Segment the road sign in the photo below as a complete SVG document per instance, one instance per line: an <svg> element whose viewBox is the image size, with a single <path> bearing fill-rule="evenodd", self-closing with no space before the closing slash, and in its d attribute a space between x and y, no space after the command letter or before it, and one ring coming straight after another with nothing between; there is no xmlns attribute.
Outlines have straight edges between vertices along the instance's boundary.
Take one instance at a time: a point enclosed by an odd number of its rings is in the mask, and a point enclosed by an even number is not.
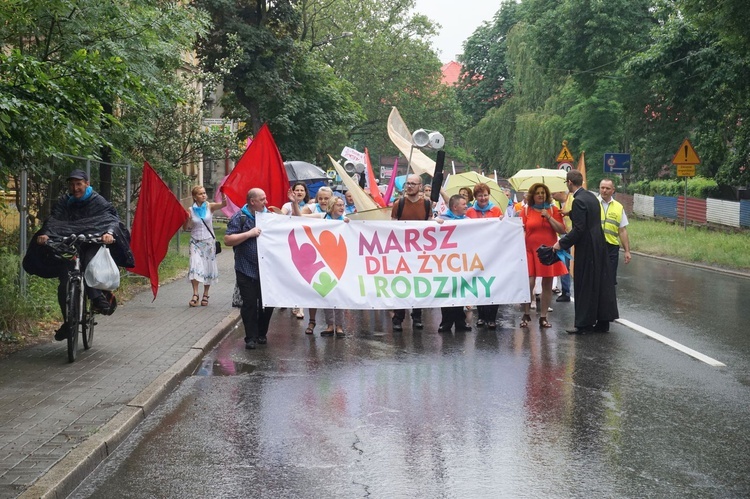
<svg viewBox="0 0 750 499"><path fill-rule="evenodd" d="M606 173L627 173L631 171L631 155L623 153L604 153L604 164L603 171Z"/></svg>
<svg viewBox="0 0 750 499"><path fill-rule="evenodd" d="M567 142L565 139L562 143L563 147L555 160L559 163L566 162L573 162L574 160L573 155L567 147Z"/></svg>
<svg viewBox="0 0 750 499"><path fill-rule="evenodd" d="M672 160L672 164L679 165L697 165L701 163L701 161L695 150L687 137L682 143Z"/></svg>
<svg viewBox="0 0 750 499"><path fill-rule="evenodd" d="M563 162L558 164L558 169L564 170L567 172L571 171L573 168L572 164L568 162Z"/></svg>
<svg viewBox="0 0 750 499"><path fill-rule="evenodd" d="M695 165L679 164L675 166L677 166L677 177L692 177L696 176L696 169Z"/></svg>

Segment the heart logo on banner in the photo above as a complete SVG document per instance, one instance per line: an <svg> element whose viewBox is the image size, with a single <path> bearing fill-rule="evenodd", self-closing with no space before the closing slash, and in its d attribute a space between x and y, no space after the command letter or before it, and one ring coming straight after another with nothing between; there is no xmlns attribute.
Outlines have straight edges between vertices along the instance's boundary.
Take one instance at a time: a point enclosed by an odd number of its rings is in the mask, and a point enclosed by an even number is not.
<svg viewBox="0 0 750 499"><path fill-rule="evenodd" d="M333 280L328 272L322 272L319 277L319 282L313 283L313 287L323 298L339 283L335 280Z"/></svg>
<svg viewBox="0 0 750 499"><path fill-rule="evenodd" d="M337 236L329 230L323 230L316 238L309 226L302 226L310 243L298 244L294 230L289 232L288 240L293 264L302 277L310 284L317 293L324 297L334 289L344 272L347 262L347 250L345 242L342 236ZM334 274L325 271L317 273L327 267ZM319 254L323 261L317 260ZM317 274L318 280L313 282Z"/></svg>
<svg viewBox="0 0 750 499"><path fill-rule="evenodd" d="M347 250L342 236L339 236L338 241L332 232L325 230L321 232L318 240L316 240L310 228L306 226L304 228L309 239L321 255L323 259L333 272L338 279L341 279L347 263Z"/></svg>
<svg viewBox="0 0 750 499"><path fill-rule="evenodd" d="M317 254L315 248L310 244L305 243L298 247L294 231L291 231L288 237L288 241L290 248L293 263L302 277L309 283L311 283L317 272L325 266L323 262L317 261Z"/></svg>

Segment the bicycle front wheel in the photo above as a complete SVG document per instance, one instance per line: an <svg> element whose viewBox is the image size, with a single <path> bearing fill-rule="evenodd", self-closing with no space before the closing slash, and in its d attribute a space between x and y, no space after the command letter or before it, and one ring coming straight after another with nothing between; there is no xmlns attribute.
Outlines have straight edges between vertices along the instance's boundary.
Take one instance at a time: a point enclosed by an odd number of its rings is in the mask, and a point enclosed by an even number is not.
<svg viewBox="0 0 750 499"><path fill-rule="evenodd" d="M84 349L86 350L90 349L93 344L94 329L95 323L95 316L91 300L84 293L83 308L82 336Z"/></svg>
<svg viewBox="0 0 750 499"><path fill-rule="evenodd" d="M70 279L67 297L67 322L69 327L68 332L67 344L68 350L68 359L70 363L76 360L78 345L78 339L81 327L81 313L82 299L80 283L77 279Z"/></svg>

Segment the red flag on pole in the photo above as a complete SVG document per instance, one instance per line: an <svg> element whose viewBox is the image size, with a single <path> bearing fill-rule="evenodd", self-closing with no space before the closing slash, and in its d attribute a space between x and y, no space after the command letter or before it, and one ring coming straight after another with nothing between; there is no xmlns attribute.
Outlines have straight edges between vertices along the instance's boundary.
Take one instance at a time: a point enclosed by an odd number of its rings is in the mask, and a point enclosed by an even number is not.
<svg viewBox="0 0 750 499"><path fill-rule="evenodd" d="M374 201L381 207L386 207L387 205L380 192L374 174L372 166L369 155L368 149L365 146L365 158L368 178L369 186L370 193Z"/></svg>
<svg viewBox="0 0 750 499"><path fill-rule="evenodd" d="M159 281L158 268L167 253L169 241L189 216L174 194L147 162L144 162L144 167L140 195L133 220L132 231L131 249L137 266L129 269L133 273L150 278L152 292L155 300L157 294Z"/></svg>
<svg viewBox="0 0 750 499"><path fill-rule="evenodd" d="M279 208L288 201L289 180L279 151L267 125L263 125L226 180L221 190L236 205L241 207L245 205L247 193L252 188L261 188L266 193L268 206L274 206Z"/></svg>

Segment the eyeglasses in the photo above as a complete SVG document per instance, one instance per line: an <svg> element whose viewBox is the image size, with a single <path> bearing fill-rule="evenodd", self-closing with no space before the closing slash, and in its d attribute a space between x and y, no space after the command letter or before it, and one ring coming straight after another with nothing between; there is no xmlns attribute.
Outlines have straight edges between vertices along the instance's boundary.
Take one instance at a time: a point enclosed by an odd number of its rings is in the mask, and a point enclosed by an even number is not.
<svg viewBox="0 0 750 499"><path fill-rule="evenodd" d="M411 187L420 185L420 183L408 182L407 183L406 181L405 186Z"/></svg>

